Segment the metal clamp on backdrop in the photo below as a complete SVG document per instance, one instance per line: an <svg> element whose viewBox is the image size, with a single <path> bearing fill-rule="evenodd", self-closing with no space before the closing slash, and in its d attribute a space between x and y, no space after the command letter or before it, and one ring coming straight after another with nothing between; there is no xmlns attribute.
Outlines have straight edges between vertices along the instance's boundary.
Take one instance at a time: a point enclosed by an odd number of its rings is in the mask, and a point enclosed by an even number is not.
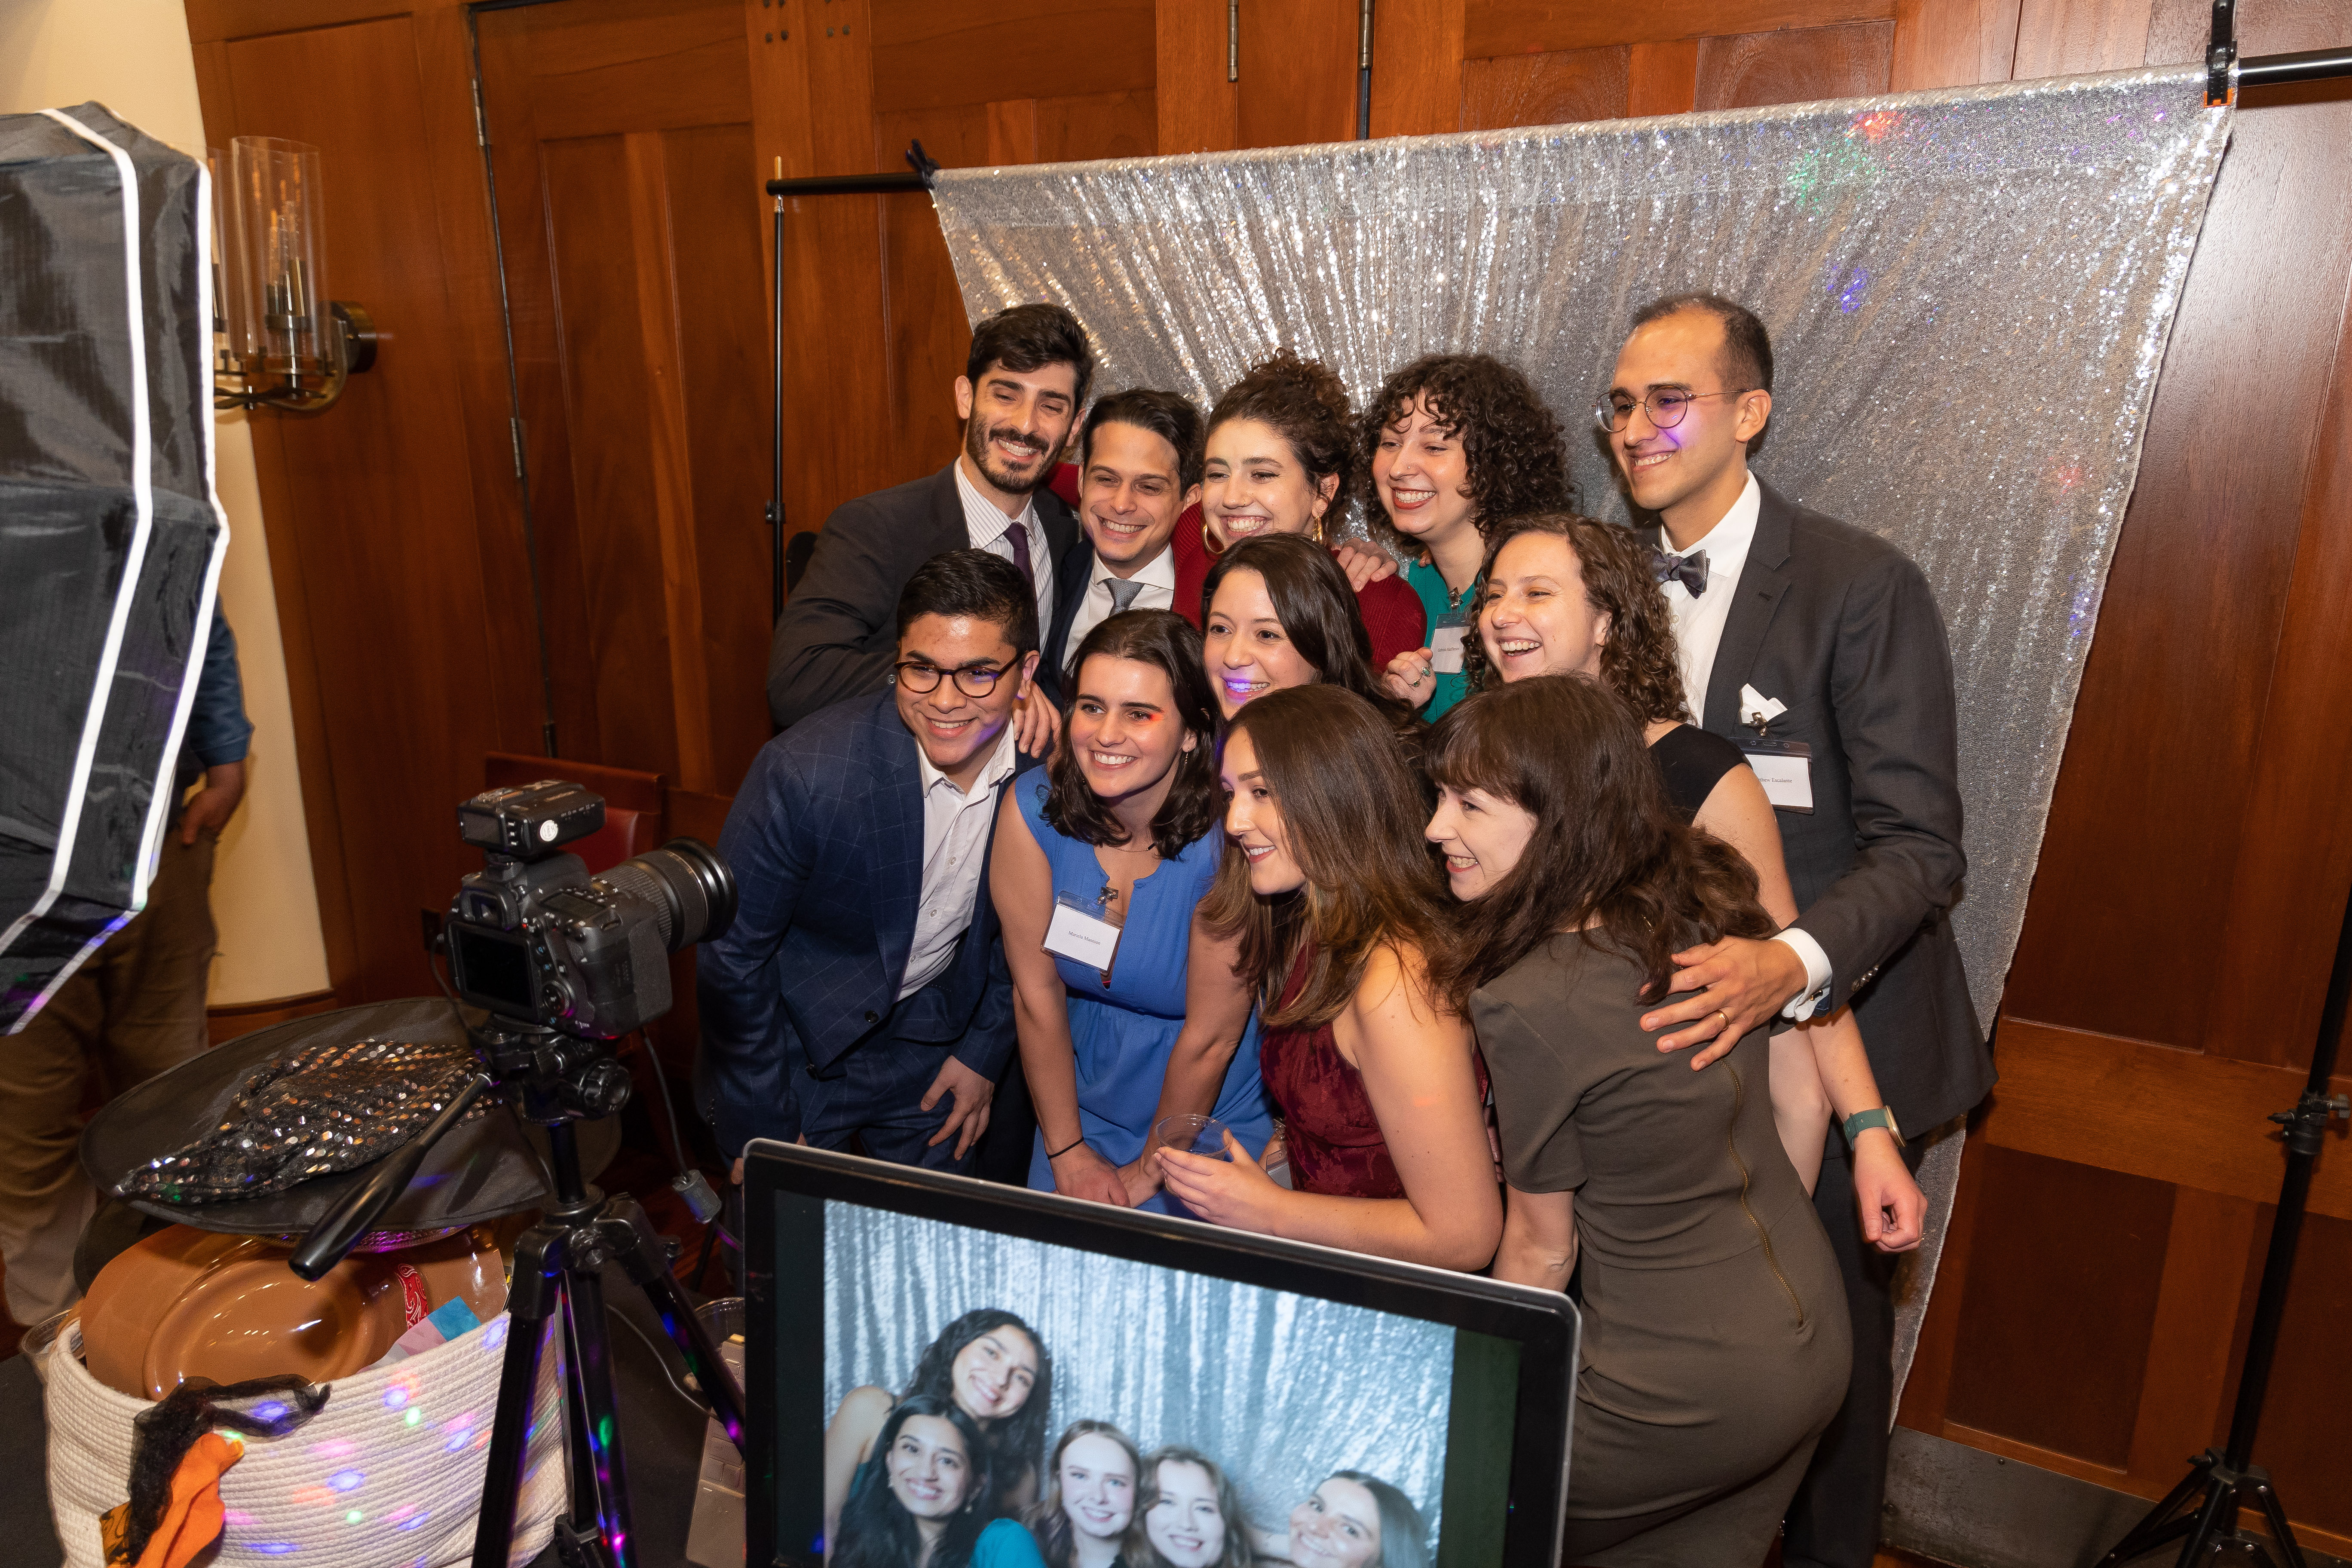
<svg viewBox="0 0 2352 1568"><path fill-rule="evenodd" d="M772 198L772 492L763 521L771 534L772 623L780 620L788 586L784 539L782 415L784 319L783 258L785 201L787 197L908 194L932 190L940 165L927 154L917 139L903 154L912 173L783 177L781 155L775 161L776 176L765 183L765 192ZM806 563L805 553L795 563L794 576ZM814 534L808 536L810 551L814 549Z"/></svg>

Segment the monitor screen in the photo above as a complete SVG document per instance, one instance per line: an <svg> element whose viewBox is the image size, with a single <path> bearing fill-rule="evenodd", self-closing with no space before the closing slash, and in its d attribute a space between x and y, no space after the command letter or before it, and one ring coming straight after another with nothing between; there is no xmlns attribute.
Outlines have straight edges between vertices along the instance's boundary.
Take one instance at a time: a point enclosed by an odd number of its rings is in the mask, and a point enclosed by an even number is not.
<svg viewBox="0 0 2352 1568"><path fill-rule="evenodd" d="M752 1164L752 1320L748 1371L754 1439L751 1561L866 1568L1079 1568L1079 1533L1118 1543L1120 1568L1499 1568L1556 1563L1576 1321L1565 1299L1486 1281L839 1156L761 1145Z"/></svg>

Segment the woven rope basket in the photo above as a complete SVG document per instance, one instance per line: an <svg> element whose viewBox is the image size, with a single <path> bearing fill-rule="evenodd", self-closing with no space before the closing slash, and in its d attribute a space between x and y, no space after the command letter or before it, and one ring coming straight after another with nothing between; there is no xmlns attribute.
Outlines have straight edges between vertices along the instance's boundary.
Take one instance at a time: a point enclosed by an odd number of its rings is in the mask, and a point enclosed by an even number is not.
<svg viewBox="0 0 2352 1568"><path fill-rule="evenodd" d="M325 1407L309 1423L279 1439L245 1438L245 1454L220 1481L226 1521L216 1564L332 1564L334 1568L433 1568L470 1562L509 1318L504 1313L457 1339L391 1365L338 1381ZM100 1384L82 1364L79 1323L67 1330L47 1376L48 1479L53 1516L68 1568L103 1568L99 1520L127 1499L136 1418L149 1405ZM541 1361L510 1563L525 1564L544 1548L565 1499L559 1342L551 1342Z"/></svg>

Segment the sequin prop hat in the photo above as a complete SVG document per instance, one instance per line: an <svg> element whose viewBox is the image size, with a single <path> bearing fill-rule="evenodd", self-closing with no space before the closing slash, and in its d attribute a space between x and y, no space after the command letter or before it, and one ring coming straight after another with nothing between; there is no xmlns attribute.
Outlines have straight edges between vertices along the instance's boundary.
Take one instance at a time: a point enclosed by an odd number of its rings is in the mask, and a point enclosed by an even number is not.
<svg viewBox="0 0 2352 1568"><path fill-rule="evenodd" d="M369 1005L279 1025L225 1044L121 1095L94 1117L80 1140L81 1161L97 1186L148 1215L208 1230L246 1235L289 1236L307 1230L366 1176L375 1158L405 1145L411 1130L392 1133L389 1122L429 1120L427 1079L446 1075L454 1084L474 1069L464 1030L446 998L433 997ZM514 1118L493 1110L465 1121L430 1150L413 1182L376 1223L386 1241L438 1233L541 1205L547 1189L540 1158ZM376 1129L356 1126L331 1104L321 1108L325 1127L339 1131L331 1144L312 1128L266 1120L271 1112L307 1114L323 1089L345 1111L360 1102L393 1115ZM583 1165L593 1176L620 1142L618 1121L608 1119L582 1128ZM223 1126L288 1129L283 1141L265 1133L266 1150L237 1150L248 1132L224 1133ZM396 1042L403 1049L370 1053L369 1042ZM264 1173L292 1176L282 1188ZM248 1173L258 1178L251 1184L226 1180ZM228 1196L236 1187L262 1195ZM184 1154L194 1163L168 1164Z"/></svg>

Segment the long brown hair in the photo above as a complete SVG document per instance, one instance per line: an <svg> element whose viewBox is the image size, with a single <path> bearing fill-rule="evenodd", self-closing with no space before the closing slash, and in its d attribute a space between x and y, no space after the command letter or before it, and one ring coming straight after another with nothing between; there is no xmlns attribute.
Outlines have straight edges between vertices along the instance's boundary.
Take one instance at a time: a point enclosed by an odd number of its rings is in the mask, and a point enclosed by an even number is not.
<svg viewBox="0 0 2352 1568"><path fill-rule="evenodd" d="M1180 616L1165 610L1129 610L1099 622L1081 643L1070 667L1073 693L1088 658L1108 657L1146 664L1163 672L1171 682L1174 718L1195 741L1191 752L1179 754L1169 793L1150 825L1152 843L1162 859L1172 860L1215 826L1223 807L1213 752L1219 714L1203 665L1201 633ZM1049 762L1042 814L1050 826L1069 837L1097 847L1125 846L1128 834L1087 782L1074 745L1063 744Z"/></svg>
<svg viewBox="0 0 2352 1568"><path fill-rule="evenodd" d="M1515 867L1498 884L1465 906L1455 943L1432 962L1433 989L1458 1010L1476 987L1504 973L1557 933L1579 929L1588 945L1626 957L1644 969L1644 995L1663 996L1677 951L1727 936L1766 937L1778 929L1757 901L1757 874L1738 851L1676 818L1632 708L1599 683L1579 676L1545 676L1467 697L1441 719L1431 738L1432 777L1458 791L1477 789L1517 805L1536 817L1534 832Z"/></svg>
<svg viewBox="0 0 2352 1568"><path fill-rule="evenodd" d="M1322 1024L1350 1001L1375 949L1415 947L1429 960L1446 942L1452 910L1424 839L1422 787L1393 729L1369 701L1339 688L1318 685L1271 691L1249 702L1232 720L1226 736L1249 733L1261 778L1279 810L1286 847L1305 875L1305 887L1293 893L1263 899L1251 891L1247 860L1230 840L1215 882L1201 908L1210 930L1240 944L1237 972L1260 988L1262 1023L1270 1026ZM1281 996L1299 942L1311 943L1313 954L1303 987L1286 1005Z"/></svg>
<svg viewBox="0 0 2352 1568"><path fill-rule="evenodd" d="M1561 538L1577 558L1588 604L1610 617L1609 633L1601 651L1599 674L1602 683L1624 700L1642 721L1690 721L1670 611L1649 563L1647 549L1629 530L1571 512L1549 510L1500 521L1492 531L1479 576L1480 623L1500 551L1508 542L1529 533ZM1465 640L1465 665L1471 691L1500 684L1486 657L1482 633Z"/></svg>
<svg viewBox="0 0 2352 1568"><path fill-rule="evenodd" d="M1130 1525L1139 1517L1145 1464L1136 1445L1118 1426L1104 1420L1087 1418L1075 1421L1061 1434L1052 1449L1040 1497L1021 1512L1021 1518L1037 1540L1041 1552L1050 1568L1072 1568L1076 1561L1074 1532L1062 1503L1060 1467L1065 1452L1073 1442L1083 1436L1100 1436L1122 1449L1133 1469Z"/></svg>
<svg viewBox="0 0 2352 1568"><path fill-rule="evenodd" d="M1149 1540L1145 1516L1159 1500L1159 1470L1164 1463L1187 1463L1201 1468L1211 1479L1223 1524L1224 1539L1220 1557L1210 1568L1251 1568L1255 1560L1249 1535L1249 1522L1235 1487L1222 1468L1200 1450L1171 1445L1155 1450L1143 1460L1142 1479L1120 1560L1138 1568L1172 1568Z"/></svg>
<svg viewBox="0 0 2352 1568"><path fill-rule="evenodd" d="M1305 535L1263 534L1238 542L1219 557L1203 582L1201 625L1205 629L1217 589L1233 572L1248 571L1259 574L1286 635L1324 682L1353 692L1376 707L1393 728L1404 728L1412 716L1411 708L1381 689L1360 604L1345 573L1327 548Z"/></svg>

